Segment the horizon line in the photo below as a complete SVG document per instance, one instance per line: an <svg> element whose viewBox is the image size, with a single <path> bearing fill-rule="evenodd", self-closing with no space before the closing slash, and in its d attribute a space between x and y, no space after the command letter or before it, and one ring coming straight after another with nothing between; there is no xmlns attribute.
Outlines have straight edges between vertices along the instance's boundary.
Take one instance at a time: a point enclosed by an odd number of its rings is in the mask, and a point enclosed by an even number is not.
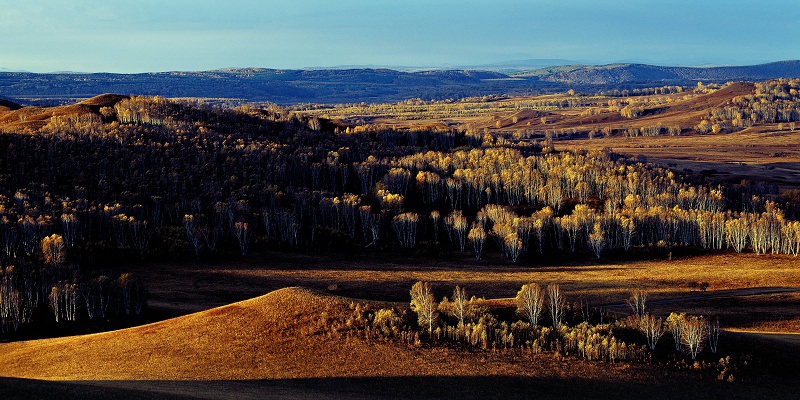
<svg viewBox="0 0 800 400"><path fill-rule="evenodd" d="M104 74L127 75L148 74L181 73L222 72L228 70L246 70L305 71L381 69L402 72L449 71L491 71L495 72L516 70L517 71L533 71L548 68L572 66L581 67L597 67L621 65L643 65L670 68L708 68L747 67L800 61L800 59L789 59L750 63L734 63L728 64L706 63L666 64L646 62L630 60L606 63L581 60L553 59L521 59L472 65L409 66L380 64L346 64L327 66L311 66L291 68L244 66L239 67L230 66L207 69L175 69L129 72L117 72L101 70L90 71L61 70L41 72L0 67L0 73L24 73L45 75L50 74ZM551 64L553 63L532 64L538 61L561 61L566 63Z"/></svg>

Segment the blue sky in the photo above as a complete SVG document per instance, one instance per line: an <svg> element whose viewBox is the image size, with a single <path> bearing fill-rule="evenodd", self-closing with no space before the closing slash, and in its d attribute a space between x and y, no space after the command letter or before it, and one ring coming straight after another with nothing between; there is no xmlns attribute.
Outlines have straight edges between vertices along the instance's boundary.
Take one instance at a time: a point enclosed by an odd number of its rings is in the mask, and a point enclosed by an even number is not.
<svg viewBox="0 0 800 400"><path fill-rule="evenodd" d="M557 1L483 0L356 0L263 0L132 0L120 1L40 0L34 1L0 0L0 69L37 71L133 72L211 69L229 67L299 68L350 65L376 65L433 67L477 65L523 59L564 59L596 63L628 62L632 61L668 65L739 65L800 58L800 7L796 0L726 1L683 0Z"/></svg>

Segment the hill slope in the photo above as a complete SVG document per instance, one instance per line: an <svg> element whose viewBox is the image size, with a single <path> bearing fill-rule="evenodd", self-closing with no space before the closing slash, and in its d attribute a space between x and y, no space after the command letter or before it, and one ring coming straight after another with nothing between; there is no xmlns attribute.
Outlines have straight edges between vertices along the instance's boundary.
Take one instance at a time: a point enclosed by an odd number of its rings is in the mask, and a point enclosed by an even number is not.
<svg viewBox="0 0 800 400"><path fill-rule="evenodd" d="M0 131L17 132L22 133L36 131L48 124L52 117L74 117L79 119L89 114L100 115L99 108L106 107L113 107L117 102L129 97L115 94L102 94L77 103L52 107L34 107L36 106L23 107L7 101L8 107L3 107L4 103L0 99Z"/></svg>
<svg viewBox="0 0 800 400"><path fill-rule="evenodd" d="M407 372L418 373L423 365L387 344L373 344L339 338L328 340L308 329L319 317L320 311L341 312L350 302L340 298L325 297L304 289L287 288L250 300L145 326L99 334L5 344L0 347L0 363L3 367L3 375L27 378L64 380L223 379L303 378L345 376L390 375L406 371L405 364L412 368ZM364 364L365 359L373 360L374 364Z"/></svg>

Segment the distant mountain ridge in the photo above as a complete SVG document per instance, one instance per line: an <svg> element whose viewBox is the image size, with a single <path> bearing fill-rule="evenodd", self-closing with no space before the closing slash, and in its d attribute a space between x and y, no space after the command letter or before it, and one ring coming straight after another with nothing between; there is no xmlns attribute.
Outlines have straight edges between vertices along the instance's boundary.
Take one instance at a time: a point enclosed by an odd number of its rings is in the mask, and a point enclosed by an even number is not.
<svg viewBox="0 0 800 400"><path fill-rule="evenodd" d="M515 72L484 69L463 70L400 71L382 68L285 70L262 68L231 68L208 71L125 74L103 73L60 73L0 72L0 97L24 104L65 103L106 93L158 95L169 97L223 98L251 102L271 102L280 104L321 103L393 102L413 98L434 99L458 98L496 94L522 95L537 94L574 89L589 91L668 85L693 85L697 82L756 81L785 77L790 78L800 77L800 61L794 60L751 66L711 67L669 67L640 64L616 64L595 66L579 65L554 66Z"/></svg>
<svg viewBox="0 0 800 400"><path fill-rule="evenodd" d="M540 75L539 79L544 81L585 85L615 85L629 83L664 82L685 83L689 81L748 81L774 79L783 77L788 78L800 77L800 60L791 60L751 66L693 67L668 67L640 64L615 64L599 66L576 66L572 69L553 72Z"/></svg>

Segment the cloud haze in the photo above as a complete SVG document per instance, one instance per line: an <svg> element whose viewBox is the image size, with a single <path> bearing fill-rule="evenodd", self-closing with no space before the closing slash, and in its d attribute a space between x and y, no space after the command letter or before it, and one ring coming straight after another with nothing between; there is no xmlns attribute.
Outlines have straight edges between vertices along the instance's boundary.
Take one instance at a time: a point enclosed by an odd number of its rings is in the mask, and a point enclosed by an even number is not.
<svg viewBox="0 0 800 400"><path fill-rule="evenodd" d="M745 64L800 58L800 23L800 11L792 1L651 1L643 0L603 1L418 1L414 0L378 1L266 1L246 0L214 1L63 1L49 0L30 2L0 0L0 34L5 39L0 51L0 67L41 72L58 70L128 72L211 69L225 67L297 68L315 66L357 65L438 66L476 65L518 59L555 58L602 63L636 61L673 65L724 64Z"/></svg>

